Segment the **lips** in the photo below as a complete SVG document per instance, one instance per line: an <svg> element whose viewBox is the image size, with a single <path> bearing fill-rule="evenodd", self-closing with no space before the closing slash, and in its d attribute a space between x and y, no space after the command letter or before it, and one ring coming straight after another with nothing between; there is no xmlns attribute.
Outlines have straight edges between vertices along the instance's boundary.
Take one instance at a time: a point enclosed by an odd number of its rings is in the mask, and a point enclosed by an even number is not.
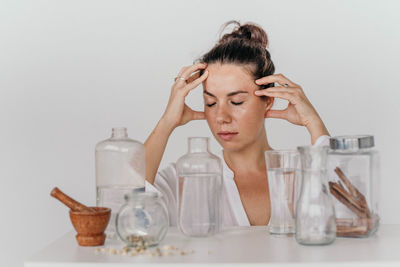
<svg viewBox="0 0 400 267"><path fill-rule="evenodd" d="M222 139L226 141L229 141L233 139L238 133L239 132L220 131L222 132L218 132L218 136Z"/></svg>

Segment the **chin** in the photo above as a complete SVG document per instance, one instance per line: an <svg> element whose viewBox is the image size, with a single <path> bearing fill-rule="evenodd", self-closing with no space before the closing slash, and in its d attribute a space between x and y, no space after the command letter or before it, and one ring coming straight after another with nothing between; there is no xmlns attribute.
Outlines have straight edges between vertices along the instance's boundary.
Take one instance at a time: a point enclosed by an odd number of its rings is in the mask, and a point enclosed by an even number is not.
<svg viewBox="0 0 400 267"><path fill-rule="evenodd" d="M240 151L243 147L239 142L235 141L225 141L218 138L216 138L218 142L223 148L226 151L230 151L232 152L236 151Z"/></svg>

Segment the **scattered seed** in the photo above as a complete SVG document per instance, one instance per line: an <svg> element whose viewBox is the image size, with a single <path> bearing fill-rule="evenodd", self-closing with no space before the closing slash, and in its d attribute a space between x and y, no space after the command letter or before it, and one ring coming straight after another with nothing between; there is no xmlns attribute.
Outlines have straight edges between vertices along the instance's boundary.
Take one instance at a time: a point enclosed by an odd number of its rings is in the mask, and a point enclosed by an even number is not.
<svg viewBox="0 0 400 267"><path fill-rule="evenodd" d="M154 253L149 250L146 252L147 255L153 257L154 255Z"/></svg>
<svg viewBox="0 0 400 267"><path fill-rule="evenodd" d="M95 253L105 253L113 255L119 255L128 256L132 257L138 255L146 255L152 257L156 256L160 257L164 255L169 256L175 256L175 251L180 255L184 255L193 254L195 251L192 249L184 250L174 246L170 245L164 245L162 248L158 247L149 249L147 246L137 246L133 247L125 246L121 249L114 248L110 247L96 248L94 250ZM211 251L207 251L207 254L211 254ZM161 251L164 250L164 253Z"/></svg>

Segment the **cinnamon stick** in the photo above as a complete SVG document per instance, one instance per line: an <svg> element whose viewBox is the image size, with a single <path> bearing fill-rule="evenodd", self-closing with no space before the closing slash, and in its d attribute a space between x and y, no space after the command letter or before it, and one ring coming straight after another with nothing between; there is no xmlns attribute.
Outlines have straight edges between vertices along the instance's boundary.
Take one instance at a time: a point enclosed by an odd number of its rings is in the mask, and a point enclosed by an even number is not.
<svg viewBox="0 0 400 267"><path fill-rule="evenodd" d="M378 220L378 216L371 214L368 204L365 197L350 181L339 167L335 168L335 172L340 179L338 182L329 182L329 188L331 193L337 200L343 204L353 212L357 215L358 219L336 219L337 231L337 236L362 236L367 234L374 226ZM346 187L346 189L341 182L342 181Z"/></svg>
<svg viewBox="0 0 400 267"><path fill-rule="evenodd" d="M329 182L330 191L333 196L353 212L359 217L366 217L365 210L355 201L351 197L339 184L333 182Z"/></svg>
<svg viewBox="0 0 400 267"><path fill-rule="evenodd" d="M351 199L360 204L358 205L362 207L365 209L365 214L367 218L371 217L371 214L366 200L364 195L360 193L358 189L354 186L339 167L335 167L335 172L338 176L344 183L350 192L351 196L352 196Z"/></svg>

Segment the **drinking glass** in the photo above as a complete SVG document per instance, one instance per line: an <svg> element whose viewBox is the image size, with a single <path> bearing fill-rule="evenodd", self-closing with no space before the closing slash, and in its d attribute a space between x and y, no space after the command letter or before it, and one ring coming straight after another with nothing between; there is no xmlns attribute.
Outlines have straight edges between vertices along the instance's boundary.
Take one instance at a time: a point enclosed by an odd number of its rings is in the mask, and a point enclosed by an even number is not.
<svg viewBox="0 0 400 267"><path fill-rule="evenodd" d="M273 234L291 234L295 233L295 212L296 202L298 198L301 181L299 166L299 153L295 150L272 150L270 151L265 151L265 155L271 203L271 216L269 226L269 232Z"/></svg>

